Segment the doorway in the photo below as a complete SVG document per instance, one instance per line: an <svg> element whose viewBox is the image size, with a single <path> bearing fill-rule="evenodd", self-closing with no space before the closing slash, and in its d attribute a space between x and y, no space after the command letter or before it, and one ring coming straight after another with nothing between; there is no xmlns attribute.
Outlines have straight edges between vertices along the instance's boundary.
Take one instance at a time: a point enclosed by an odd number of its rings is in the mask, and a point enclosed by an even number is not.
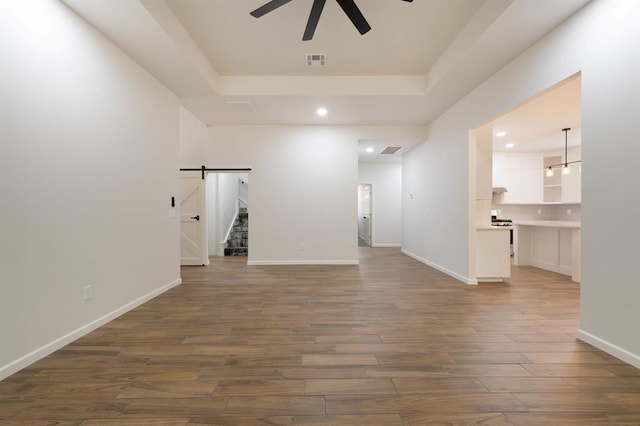
<svg viewBox="0 0 640 426"><path fill-rule="evenodd" d="M372 247L372 184L358 184L358 245L362 247Z"/></svg>
<svg viewBox="0 0 640 426"><path fill-rule="evenodd" d="M207 235L209 250L209 256L248 256L249 244L249 173L207 173L207 193L206 197L207 209Z"/></svg>
<svg viewBox="0 0 640 426"><path fill-rule="evenodd" d="M580 247L582 171L581 164L581 73L562 81L473 131L476 164L475 213L475 225L479 228L491 226L512 226L512 266L532 266L570 276L576 282L580 282ZM480 250L474 245L475 253L470 254L470 259L479 259ZM488 273L478 274L478 278L503 276ZM477 260L477 270L490 263ZM487 233L477 233L486 240ZM508 263L504 269L509 273Z"/></svg>

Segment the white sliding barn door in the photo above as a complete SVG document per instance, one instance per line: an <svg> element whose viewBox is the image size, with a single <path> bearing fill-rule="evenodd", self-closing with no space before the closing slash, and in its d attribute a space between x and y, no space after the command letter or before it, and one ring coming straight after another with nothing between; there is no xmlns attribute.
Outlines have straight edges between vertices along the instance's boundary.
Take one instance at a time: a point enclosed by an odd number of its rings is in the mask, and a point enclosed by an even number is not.
<svg viewBox="0 0 640 426"><path fill-rule="evenodd" d="M181 265L209 265L206 232L206 224L205 181L199 177L181 177L180 182L180 250Z"/></svg>

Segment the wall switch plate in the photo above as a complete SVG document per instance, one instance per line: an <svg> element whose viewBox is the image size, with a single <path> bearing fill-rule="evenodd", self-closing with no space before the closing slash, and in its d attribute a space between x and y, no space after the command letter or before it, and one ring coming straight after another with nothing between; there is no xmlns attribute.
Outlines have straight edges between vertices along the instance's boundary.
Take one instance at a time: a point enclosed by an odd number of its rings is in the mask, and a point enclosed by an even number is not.
<svg viewBox="0 0 640 426"><path fill-rule="evenodd" d="M83 300L86 301L87 301L93 298L93 292L92 285L88 285L83 287Z"/></svg>

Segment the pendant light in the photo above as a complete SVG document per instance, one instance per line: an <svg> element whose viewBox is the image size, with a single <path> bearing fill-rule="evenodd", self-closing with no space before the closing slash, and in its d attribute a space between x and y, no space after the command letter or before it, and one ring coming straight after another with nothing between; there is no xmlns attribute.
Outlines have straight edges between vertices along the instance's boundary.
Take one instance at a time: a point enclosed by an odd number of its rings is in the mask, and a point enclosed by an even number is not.
<svg viewBox="0 0 640 426"><path fill-rule="evenodd" d="M562 166L562 175L569 175L571 172L569 165L576 163L581 163L581 160L576 161L568 162L568 132L572 128L565 128L561 130L565 133L565 148L564 163L561 163L548 166L545 171L545 177L554 177L554 168Z"/></svg>

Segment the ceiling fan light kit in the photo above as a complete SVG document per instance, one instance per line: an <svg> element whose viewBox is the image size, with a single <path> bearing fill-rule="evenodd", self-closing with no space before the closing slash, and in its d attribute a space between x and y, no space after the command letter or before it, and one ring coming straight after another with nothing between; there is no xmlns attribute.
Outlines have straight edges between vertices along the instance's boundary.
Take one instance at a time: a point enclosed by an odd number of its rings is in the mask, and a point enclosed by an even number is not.
<svg viewBox="0 0 640 426"><path fill-rule="evenodd" d="M362 13L356 4L354 0L336 0L344 12L362 36L371 30L371 27ZM312 40L325 4L327 0L314 0L305 29L302 40L307 41ZM292 1L293 0L271 0L260 7L250 12L250 15L259 18ZM410 3L414 0L401 0Z"/></svg>

